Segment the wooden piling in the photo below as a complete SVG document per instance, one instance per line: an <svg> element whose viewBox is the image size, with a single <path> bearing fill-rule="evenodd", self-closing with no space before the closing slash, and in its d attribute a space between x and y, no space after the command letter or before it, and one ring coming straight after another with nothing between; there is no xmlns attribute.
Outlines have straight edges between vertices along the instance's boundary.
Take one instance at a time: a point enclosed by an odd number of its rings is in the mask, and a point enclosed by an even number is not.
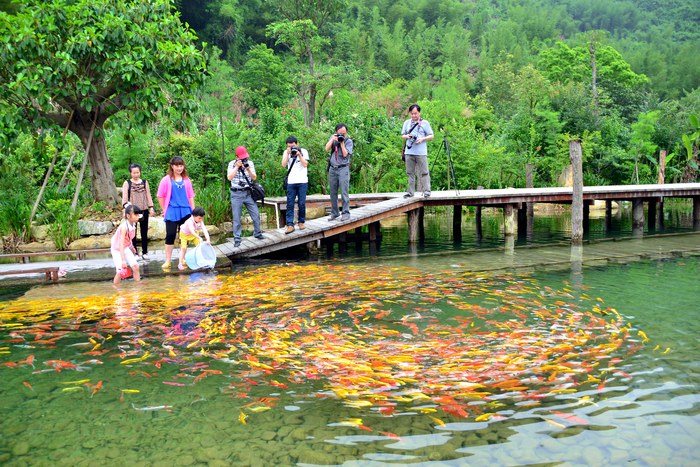
<svg viewBox="0 0 700 467"><path fill-rule="evenodd" d="M644 204L643 199L634 199L633 202L632 214L633 218L632 227L635 228L643 228L645 224L644 209Z"/></svg>
<svg viewBox="0 0 700 467"><path fill-rule="evenodd" d="M424 218L425 208L421 206L418 210L418 232L419 238L420 240L424 240L425 236L424 225Z"/></svg>
<svg viewBox="0 0 700 467"><path fill-rule="evenodd" d="M526 206L525 203L519 203L517 211L517 225L518 235L522 237L526 236L527 216Z"/></svg>
<svg viewBox="0 0 700 467"><path fill-rule="evenodd" d="M462 218L462 205L453 205L453 238L456 240L461 240L462 236L461 226Z"/></svg>
<svg viewBox="0 0 700 467"><path fill-rule="evenodd" d="M408 222L408 242L413 243L417 242L418 238L418 220L419 212L418 208L407 212Z"/></svg>
<svg viewBox="0 0 700 467"><path fill-rule="evenodd" d="M662 230L664 223L664 215L663 211L664 207L664 199L662 196L657 204L657 209L655 221L655 226L656 230ZM658 184L665 184L665 172L666 160L667 154L665 150L661 150L659 156L659 163Z"/></svg>
<svg viewBox="0 0 700 467"><path fill-rule="evenodd" d="M347 239L347 237L346 232L341 232L343 233L338 234L338 241L342 244L346 243Z"/></svg>
<svg viewBox="0 0 700 467"><path fill-rule="evenodd" d="M476 206L475 213L475 219L476 239L478 243L481 240L482 236L482 206ZM482 186L478 186L476 190L482 190L485 188Z"/></svg>
<svg viewBox="0 0 700 467"><path fill-rule="evenodd" d="M657 205L657 199L649 199L648 204L648 226L649 230L654 229L656 225Z"/></svg>
<svg viewBox="0 0 700 467"><path fill-rule="evenodd" d="M589 230L590 214L590 204L591 202L587 200L588 201L584 201L583 206L583 228L584 232L588 232Z"/></svg>
<svg viewBox="0 0 700 467"><path fill-rule="evenodd" d="M612 228L612 200L606 200L605 203L605 231L608 232L613 229Z"/></svg>
<svg viewBox="0 0 700 467"><path fill-rule="evenodd" d="M373 242L377 240L378 235L380 227L380 223L377 221L369 224L369 238L370 242Z"/></svg>
<svg viewBox="0 0 700 467"><path fill-rule="evenodd" d="M694 197L693 200L693 223L694 229L699 229L700 227L700 197Z"/></svg>
<svg viewBox="0 0 700 467"><path fill-rule="evenodd" d="M515 234L515 224L516 222L515 217L514 206L511 204L506 204L503 209L504 215L504 228L506 236L511 236Z"/></svg>
<svg viewBox="0 0 700 467"><path fill-rule="evenodd" d="M569 140L570 158L572 166L573 176L573 186L572 209L571 219L572 227L572 242L581 242L583 238L583 189L582 166L582 140L578 139Z"/></svg>

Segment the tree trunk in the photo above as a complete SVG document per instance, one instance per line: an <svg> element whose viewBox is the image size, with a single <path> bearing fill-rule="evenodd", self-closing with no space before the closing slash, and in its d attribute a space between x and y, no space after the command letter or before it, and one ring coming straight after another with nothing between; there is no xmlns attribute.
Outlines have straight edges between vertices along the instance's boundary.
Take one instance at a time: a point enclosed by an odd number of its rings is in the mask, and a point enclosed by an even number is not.
<svg viewBox="0 0 700 467"><path fill-rule="evenodd" d="M598 102L597 81L596 58L596 47L595 42L591 41L589 49L592 57L592 91L595 108L594 112L596 117L598 116Z"/></svg>
<svg viewBox="0 0 700 467"><path fill-rule="evenodd" d="M316 103L317 87L315 82L309 82L309 92L308 111L309 115L308 120L309 121L308 126L310 127L315 121L315 111Z"/></svg>
<svg viewBox="0 0 700 467"><path fill-rule="evenodd" d="M105 141L103 131L100 127L100 137L94 137L88 155L88 162L90 171L91 183L91 192L95 201L99 202L103 201L110 205L120 203L116 196L116 188L114 176L111 166L108 159ZM84 147L86 149L89 136L87 129L86 131L77 133Z"/></svg>

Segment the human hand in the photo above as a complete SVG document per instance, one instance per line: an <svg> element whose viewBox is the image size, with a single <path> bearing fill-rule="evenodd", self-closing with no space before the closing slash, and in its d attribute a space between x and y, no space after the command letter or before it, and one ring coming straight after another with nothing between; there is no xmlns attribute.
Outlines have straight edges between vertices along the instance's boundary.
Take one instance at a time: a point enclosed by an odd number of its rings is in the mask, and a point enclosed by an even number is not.
<svg viewBox="0 0 700 467"><path fill-rule="evenodd" d="M126 269L127 268L127 264L125 260L123 260L122 263L122 269Z"/></svg>

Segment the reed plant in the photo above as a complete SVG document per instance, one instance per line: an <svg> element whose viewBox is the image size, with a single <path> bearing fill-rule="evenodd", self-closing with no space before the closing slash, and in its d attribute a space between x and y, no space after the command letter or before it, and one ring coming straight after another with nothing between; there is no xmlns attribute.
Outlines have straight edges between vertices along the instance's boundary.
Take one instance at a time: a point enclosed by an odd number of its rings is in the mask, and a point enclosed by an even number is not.
<svg viewBox="0 0 700 467"><path fill-rule="evenodd" d="M48 230L48 234L54 243L56 250L61 251L66 250L69 244L80 236L78 224L79 216L79 210L73 211L71 208L71 201L60 199L47 202L47 210L53 221Z"/></svg>
<svg viewBox="0 0 700 467"><path fill-rule="evenodd" d="M220 188L215 184L209 184L207 187L198 189L195 204L206 211L205 224L221 226L223 222L232 220L232 214L230 200L228 196L223 196Z"/></svg>

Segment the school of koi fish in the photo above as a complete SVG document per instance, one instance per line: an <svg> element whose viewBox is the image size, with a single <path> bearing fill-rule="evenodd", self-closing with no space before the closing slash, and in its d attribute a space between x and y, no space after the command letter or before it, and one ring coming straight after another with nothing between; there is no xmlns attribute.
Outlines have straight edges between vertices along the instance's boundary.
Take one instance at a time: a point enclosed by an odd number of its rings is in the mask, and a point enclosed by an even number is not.
<svg viewBox="0 0 700 467"><path fill-rule="evenodd" d="M21 371L30 391L40 378L60 376L61 392L86 391L94 401L107 390L118 394L125 410L178 410L165 399L161 405L137 406L145 386L183 390L202 384L216 384L222 397L231 397L242 424L253 423L255 413L273 409L282 396L270 397L271 390L296 389L294 399L331 398L358 412L358 418L342 418L337 423L373 432L359 417L369 415L392 417L403 413L424 414L439 425L451 420L494 421L506 419L519 409L529 410L551 398L569 397L578 404L593 402L589 396L576 399L575 392L597 388L598 393L610 390L616 380L631 381L624 369L626 358L645 346L648 338L598 297L588 296L586 287L564 284L560 291L541 285L529 275L497 275L454 271L426 272L408 268L318 265L276 265L228 277L212 276L210 280L171 291L140 293L137 288L111 296L68 300L17 300L0 304L0 387L4 371ZM89 378L91 368L102 365L121 368L139 389L116 388L106 379ZM587 422L569 413L551 412L559 421L542 418L561 428ZM62 355L44 361L40 355ZM86 377L69 377L78 371ZM189 403L206 402L202 397Z"/></svg>

